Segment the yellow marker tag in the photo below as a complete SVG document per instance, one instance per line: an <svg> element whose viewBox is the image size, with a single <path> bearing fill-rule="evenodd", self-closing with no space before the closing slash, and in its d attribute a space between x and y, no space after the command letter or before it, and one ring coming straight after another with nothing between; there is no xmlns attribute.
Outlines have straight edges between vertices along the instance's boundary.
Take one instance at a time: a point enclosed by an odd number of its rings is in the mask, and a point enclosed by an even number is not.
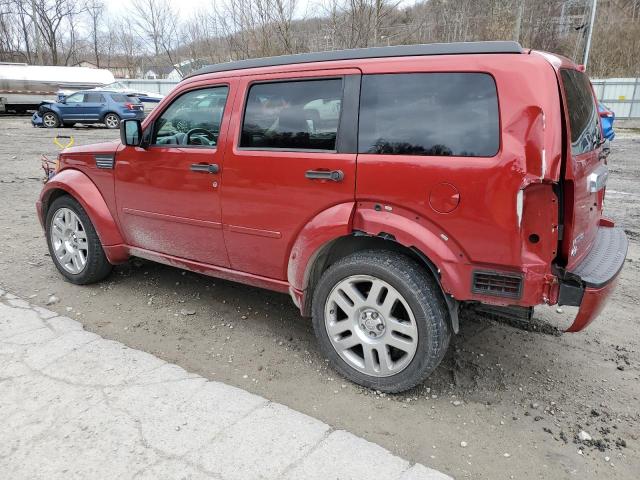
<svg viewBox="0 0 640 480"><path fill-rule="evenodd" d="M55 136L53 140L54 144L58 146L59 148L63 149L71 147L74 143L74 137L72 136ZM59 140L60 138L69 139L68 143L66 145L62 145Z"/></svg>
<svg viewBox="0 0 640 480"><path fill-rule="evenodd" d="M618 100L626 100L626 96L624 95L620 95L618 98Z"/></svg>

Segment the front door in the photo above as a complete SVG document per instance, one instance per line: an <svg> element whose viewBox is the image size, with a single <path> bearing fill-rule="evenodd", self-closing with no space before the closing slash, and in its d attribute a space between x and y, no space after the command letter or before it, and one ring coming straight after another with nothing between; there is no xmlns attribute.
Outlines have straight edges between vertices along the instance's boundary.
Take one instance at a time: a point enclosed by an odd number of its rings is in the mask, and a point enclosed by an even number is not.
<svg viewBox="0 0 640 480"><path fill-rule="evenodd" d="M231 266L236 270L281 280L285 280L289 252L299 231L319 213L337 204L354 201L356 164L355 123L359 83L359 70L349 70L262 75L259 80L249 76L240 80L233 114L232 121L233 129L228 138L222 189L224 234Z"/></svg>
<svg viewBox="0 0 640 480"><path fill-rule="evenodd" d="M57 104L62 116L63 121L75 120L79 120L83 118L82 111L82 105L84 101L85 95L84 93L75 93L68 96L64 99L64 103Z"/></svg>
<svg viewBox="0 0 640 480"><path fill-rule="evenodd" d="M191 90L177 95L165 110L157 115L145 130L145 136L149 135L150 146L145 147L125 147L117 153L115 165L115 186L119 221L128 244L146 250L223 267L229 265L222 232L219 187L220 176L223 166L223 150L216 147L224 140L227 129L223 114L230 89L229 84ZM208 109L201 108L203 103L209 105Z"/></svg>

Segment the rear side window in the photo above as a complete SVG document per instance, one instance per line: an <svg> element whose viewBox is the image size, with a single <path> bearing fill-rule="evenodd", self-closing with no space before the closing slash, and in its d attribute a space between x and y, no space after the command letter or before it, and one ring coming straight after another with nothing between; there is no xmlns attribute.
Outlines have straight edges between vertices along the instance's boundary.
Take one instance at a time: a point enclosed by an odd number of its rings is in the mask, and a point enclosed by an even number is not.
<svg viewBox="0 0 640 480"><path fill-rule="evenodd" d="M600 134L599 117L588 77L584 74L575 70L561 69L560 72L566 99L570 125L571 135L572 155L578 155L590 151L596 148L600 141Z"/></svg>
<svg viewBox="0 0 640 480"><path fill-rule="evenodd" d="M269 149L335 150L342 103L342 78L321 80L295 81L253 85L249 91L244 118L240 143L241 148Z"/></svg>
<svg viewBox="0 0 640 480"><path fill-rule="evenodd" d="M85 94L85 99L84 101L88 103L99 103L104 102L104 98L101 94L95 93L89 93Z"/></svg>
<svg viewBox="0 0 640 480"><path fill-rule="evenodd" d="M438 156L492 157L498 152L500 143L498 104L495 82L490 75L479 73L417 73L413 74L388 74L363 76L362 83L359 129L359 153Z"/></svg>

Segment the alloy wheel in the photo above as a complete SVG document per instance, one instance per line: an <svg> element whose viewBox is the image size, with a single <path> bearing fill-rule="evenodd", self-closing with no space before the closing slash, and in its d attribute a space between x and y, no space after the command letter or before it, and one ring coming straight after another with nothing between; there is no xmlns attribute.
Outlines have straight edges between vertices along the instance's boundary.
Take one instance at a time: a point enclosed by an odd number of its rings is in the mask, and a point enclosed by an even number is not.
<svg viewBox="0 0 640 480"><path fill-rule="evenodd" d="M57 119L54 113L45 113L43 117L43 122L45 126L49 128L53 128L57 126Z"/></svg>
<svg viewBox="0 0 640 480"><path fill-rule="evenodd" d="M68 272L75 275L81 273L86 266L88 257L88 244L86 231L81 221L74 211L68 208L60 208L54 215L51 222L50 229L51 243L58 263Z"/></svg>
<svg viewBox="0 0 640 480"><path fill-rule="evenodd" d="M119 124L119 119L116 115L112 114L108 114L105 118L105 123L108 128L117 128Z"/></svg>
<svg viewBox="0 0 640 480"><path fill-rule="evenodd" d="M331 291L327 298L324 311L325 327L332 346L344 361L355 370L374 377L384 377L394 375L405 369L411 362L416 352L418 344L418 331L415 317L405 298L388 282L369 275L354 275L341 280Z"/></svg>

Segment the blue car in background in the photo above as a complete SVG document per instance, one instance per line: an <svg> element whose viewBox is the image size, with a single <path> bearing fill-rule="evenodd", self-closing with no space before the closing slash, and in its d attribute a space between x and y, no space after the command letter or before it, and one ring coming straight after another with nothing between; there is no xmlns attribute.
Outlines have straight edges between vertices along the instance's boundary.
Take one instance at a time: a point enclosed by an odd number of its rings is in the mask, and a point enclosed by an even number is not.
<svg viewBox="0 0 640 480"><path fill-rule="evenodd" d="M142 120L144 116L144 107L138 98L115 92L90 90L77 92L72 94L57 102L46 102L40 105L32 117L32 125L50 128L54 128L62 126L72 126L76 123L102 123L112 130L118 128L122 119L137 119Z"/></svg>
<svg viewBox="0 0 640 480"><path fill-rule="evenodd" d="M610 109L604 105L598 102L598 109L602 128L603 134L607 140L611 141L615 138L615 133L613 129L613 125L615 118L615 113Z"/></svg>

